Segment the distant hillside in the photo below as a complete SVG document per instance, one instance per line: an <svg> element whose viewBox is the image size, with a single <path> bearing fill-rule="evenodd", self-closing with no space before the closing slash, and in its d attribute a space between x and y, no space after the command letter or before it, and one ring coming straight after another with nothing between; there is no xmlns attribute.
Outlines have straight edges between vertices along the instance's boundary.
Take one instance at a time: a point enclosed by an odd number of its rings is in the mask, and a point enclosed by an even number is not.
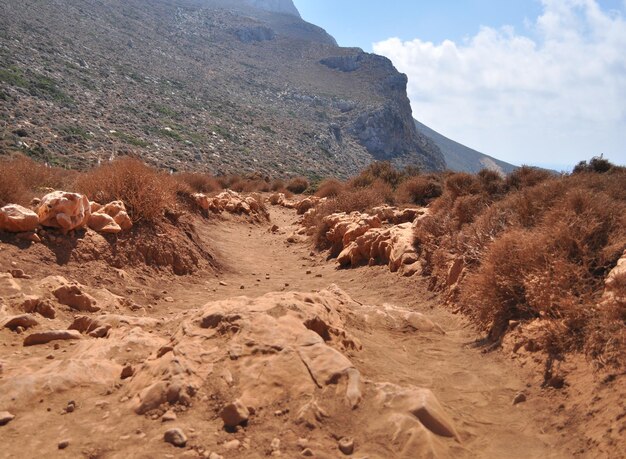
<svg viewBox="0 0 626 459"><path fill-rule="evenodd" d="M416 120L415 123L418 132L431 139L434 143L441 151L445 159L448 169L458 171L476 173L485 168L498 171L505 174L512 172L516 167L518 167L484 154L465 146L442 135L425 125Z"/></svg>
<svg viewBox="0 0 626 459"><path fill-rule="evenodd" d="M444 170L445 162L439 149L416 130L406 90L407 80L388 59L363 52L357 48L341 48L325 30L302 20L291 0L5 0L0 3L0 154L18 150L36 159L64 167L87 167L115 156L133 154L150 163L174 170L205 170L216 174L260 172L269 175L350 176L375 160L388 160L398 167L415 165L427 170Z"/></svg>

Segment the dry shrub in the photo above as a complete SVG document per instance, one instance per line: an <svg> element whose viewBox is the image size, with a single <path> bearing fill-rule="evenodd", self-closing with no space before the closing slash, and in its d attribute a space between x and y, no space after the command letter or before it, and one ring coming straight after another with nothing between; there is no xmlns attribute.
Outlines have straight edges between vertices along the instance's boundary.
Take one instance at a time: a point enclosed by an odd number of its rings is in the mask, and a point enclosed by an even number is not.
<svg viewBox="0 0 626 459"><path fill-rule="evenodd" d="M396 199L399 203L419 205L423 206L427 205L433 200L443 194L443 188L441 183L436 176L414 176L403 181L398 187L396 191Z"/></svg>
<svg viewBox="0 0 626 459"><path fill-rule="evenodd" d="M519 190L523 188L534 186L551 178L555 178L555 175L549 171L529 166L521 166L507 176L505 183L508 189Z"/></svg>
<svg viewBox="0 0 626 459"><path fill-rule="evenodd" d="M221 184L216 178L208 174L189 172L182 172L175 175L174 178L178 181L188 186L192 192L201 193L212 193L221 190Z"/></svg>
<svg viewBox="0 0 626 459"><path fill-rule="evenodd" d="M273 192L283 192L281 191L287 188L285 188L285 184L284 180L276 179L271 182L270 189Z"/></svg>
<svg viewBox="0 0 626 459"><path fill-rule="evenodd" d="M382 182L388 185L394 189L398 186L405 177L404 173L395 169L391 163L384 161L377 161L372 163L367 167L357 176L350 181L350 186L357 188L363 188L371 186L377 182Z"/></svg>
<svg viewBox="0 0 626 459"><path fill-rule="evenodd" d="M24 205L28 205L33 198L43 193L45 189L49 188L56 189L63 189L67 188L73 177L75 172L57 168L52 168L36 162L22 155L18 155L0 160L0 206L12 203Z"/></svg>
<svg viewBox="0 0 626 459"><path fill-rule="evenodd" d="M502 194L505 190L505 184L503 176L499 173L495 171L487 169L483 169L476 175L479 181L484 192L490 195L497 195Z"/></svg>
<svg viewBox="0 0 626 459"><path fill-rule="evenodd" d="M286 184L286 189L295 194L301 194L305 192L309 187L309 183L306 178L302 177L294 177Z"/></svg>
<svg viewBox="0 0 626 459"><path fill-rule="evenodd" d="M476 194L481 192L481 183L477 176L471 174L458 172L456 173L449 174L445 181L445 190L454 198L467 195Z"/></svg>
<svg viewBox="0 0 626 459"><path fill-rule="evenodd" d="M319 186L315 195L321 198L332 198L337 196L342 193L345 187L343 183L338 180L334 179L327 179L322 181Z"/></svg>
<svg viewBox="0 0 626 459"><path fill-rule="evenodd" d="M96 168L79 176L75 184L76 190L85 194L92 200L104 203L119 199L124 202L132 219L136 222L155 223L162 219L166 209L171 208L176 204L176 198L177 182L169 175L153 168L136 159L130 158L122 158Z"/></svg>

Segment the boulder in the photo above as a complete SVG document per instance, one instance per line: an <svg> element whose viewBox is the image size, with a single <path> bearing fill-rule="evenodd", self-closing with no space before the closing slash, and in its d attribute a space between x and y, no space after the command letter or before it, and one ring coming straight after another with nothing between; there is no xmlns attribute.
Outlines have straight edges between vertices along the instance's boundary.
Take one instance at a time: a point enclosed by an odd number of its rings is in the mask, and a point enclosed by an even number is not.
<svg viewBox="0 0 626 459"><path fill-rule="evenodd" d="M66 232L75 229L79 229L85 227L88 223L91 212L91 207L89 201L86 196L80 194L61 191L55 191L44 196L41 201L37 211L39 219L39 223L43 226L59 228Z"/></svg>
<svg viewBox="0 0 626 459"><path fill-rule="evenodd" d="M6 319L2 325L4 328L8 328L13 331L16 331L18 327L25 329L27 329L38 325L38 321L30 314L23 314L21 315L13 316Z"/></svg>
<svg viewBox="0 0 626 459"><path fill-rule="evenodd" d="M36 213L31 210L16 204L8 204L0 209L0 230L13 233L32 232L39 226L39 219Z"/></svg>
<svg viewBox="0 0 626 459"><path fill-rule="evenodd" d="M28 295L30 296L25 296L21 302L20 309L27 313L35 313L39 314L44 317L50 319L54 319L56 315L56 311L50 301L33 295Z"/></svg>
<svg viewBox="0 0 626 459"><path fill-rule="evenodd" d="M98 232L114 234L131 229L132 227L132 222L122 201L113 201L103 206L92 202L90 205L92 212L88 223L90 228Z"/></svg>
<svg viewBox="0 0 626 459"><path fill-rule="evenodd" d="M387 228L375 228L369 229L344 248L336 259L341 267L354 267L366 264L387 264L392 272L400 272L410 276L419 270L413 268L417 265L419 257L413 245L413 228L411 223L405 223Z"/></svg>
<svg viewBox="0 0 626 459"><path fill-rule="evenodd" d="M68 283L61 285L52 291L53 294L60 303L68 306L75 310L83 312L96 312L101 309L96 304L96 299L82 290L83 287L79 284L75 283Z"/></svg>
<svg viewBox="0 0 626 459"><path fill-rule="evenodd" d="M187 438L182 429L178 428L168 429L164 434L164 441L171 444L176 447L180 447L181 448L185 446L187 442Z"/></svg>
<svg viewBox="0 0 626 459"><path fill-rule="evenodd" d="M249 409L238 400L237 400L225 406L221 412L220 415L226 427L233 428L244 423L248 421L249 417Z"/></svg>
<svg viewBox="0 0 626 459"><path fill-rule="evenodd" d="M77 340L82 338L80 332L73 330L50 330L46 331L33 333L25 338L23 345L28 346L44 344L56 340Z"/></svg>
<svg viewBox="0 0 626 459"><path fill-rule="evenodd" d="M194 200L202 209L216 213L228 212L226 213L245 215L265 219L269 218L267 210L260 200L252 196L244 196L231 190L226 190L213 197L210 197L202 193L197 193L193 195Z"/></svg>
<svg viewBox="0 0 626 459"><path fill-rule="evenodd" d="M97 212L91 214L89 219L88 226L92 229L97 232L107 233L112 234L116 234L122 231L122 228L115 222L114 218L106 214Z"/></svg>

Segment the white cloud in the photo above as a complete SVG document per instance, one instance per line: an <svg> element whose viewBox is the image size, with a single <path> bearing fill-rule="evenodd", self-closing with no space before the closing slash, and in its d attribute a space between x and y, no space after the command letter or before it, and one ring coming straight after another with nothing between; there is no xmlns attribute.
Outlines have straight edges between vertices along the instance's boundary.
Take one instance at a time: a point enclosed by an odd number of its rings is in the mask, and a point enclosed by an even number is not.
<svg viewBox="0 0 626 459"><path fill-rule="evenodd" d="M571 164L601 152L616 162L626 165L626 20L620 12L602 10L595 0L542 0L543 12L530 26L526 35L519 34L511 26L498 29L483 26L476 35L460 43L447 40L438 44L417 39L403 42L396 37L374 44L374 52L391 58L398 69L409 76L408 90L415 117L431 127L454 139L485 152L515 163L556 164Z"/></svg>

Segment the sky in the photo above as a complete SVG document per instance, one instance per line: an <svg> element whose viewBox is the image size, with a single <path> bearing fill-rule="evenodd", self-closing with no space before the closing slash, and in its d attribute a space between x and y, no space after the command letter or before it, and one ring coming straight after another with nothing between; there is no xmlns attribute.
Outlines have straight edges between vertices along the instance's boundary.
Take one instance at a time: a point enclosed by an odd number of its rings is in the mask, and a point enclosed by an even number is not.
<svg viewBox="0 0 626 459"><path fill-rule="evenodd" d="M293 0L303 18L326 29L343 46L358 47L390 58L398 70L409 76L408 93L415 118L444 135L477 150L514 164L530 164L561 170L569 169L578 162L602 154L615 163L626 165L626 0L387 0Z"/></svg>

